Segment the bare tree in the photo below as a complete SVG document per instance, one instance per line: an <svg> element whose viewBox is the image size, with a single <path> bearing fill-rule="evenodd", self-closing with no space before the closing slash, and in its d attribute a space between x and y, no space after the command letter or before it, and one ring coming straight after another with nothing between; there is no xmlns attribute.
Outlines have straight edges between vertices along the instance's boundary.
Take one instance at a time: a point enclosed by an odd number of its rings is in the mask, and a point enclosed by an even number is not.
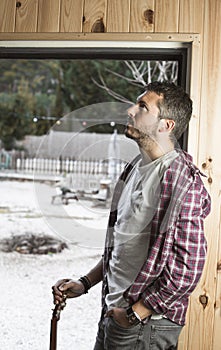
<svg viewBox="0 0 221 350"><path fill-rule="evenodd" d="M176 83L178 75L178 61L135 61L131 60L129 61L123 61L130 73L130 77L126 76L114 71L107 68L106 67L104 71L128 82L128 84L143 87L149 83L155 80L162 82L163 81L168 81ZM107 84L103 75L99 71L99 81L92 78L93 82L99 87L105 90L109 95L122 102L131 103L131 101L126 97L121 95L116 92L109 86Z"/></svg>

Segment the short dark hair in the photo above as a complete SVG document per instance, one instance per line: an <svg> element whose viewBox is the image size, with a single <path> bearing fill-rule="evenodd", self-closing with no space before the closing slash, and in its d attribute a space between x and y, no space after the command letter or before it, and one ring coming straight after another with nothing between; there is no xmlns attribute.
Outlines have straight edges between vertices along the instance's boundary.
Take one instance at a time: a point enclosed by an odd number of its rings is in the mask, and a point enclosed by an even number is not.
<svg viewBox="0 0 221 350"><path fill-rule="evenodd" d="M154 92L159 95L163 95L163 99L159 100L158 107L160 112L158 117L161 119L171 119L175 121L175 126L172 132L176 139L178 140L186 129L189 123L192 113L192 101L189 96L182 88L178 86L173 83L167 82L152 82L145 87L146 92Z"/></svg>

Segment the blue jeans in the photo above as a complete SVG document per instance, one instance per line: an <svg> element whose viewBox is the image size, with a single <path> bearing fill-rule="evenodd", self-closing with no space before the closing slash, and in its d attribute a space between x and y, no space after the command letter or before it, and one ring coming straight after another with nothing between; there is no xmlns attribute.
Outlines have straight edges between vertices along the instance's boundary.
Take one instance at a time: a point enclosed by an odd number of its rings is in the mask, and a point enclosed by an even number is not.
<svg viewBox="0 0 221 350"><path fill-rule="evenodd" d="M151 320L145 325L141 324L127 328L123 328L115 321L113 317L109 317L111 318L106 318L99 323L99 328L94 349L95 350L173 350L177 349L178 338L181 331L183 327L174 323L167 319Z"/></svg>

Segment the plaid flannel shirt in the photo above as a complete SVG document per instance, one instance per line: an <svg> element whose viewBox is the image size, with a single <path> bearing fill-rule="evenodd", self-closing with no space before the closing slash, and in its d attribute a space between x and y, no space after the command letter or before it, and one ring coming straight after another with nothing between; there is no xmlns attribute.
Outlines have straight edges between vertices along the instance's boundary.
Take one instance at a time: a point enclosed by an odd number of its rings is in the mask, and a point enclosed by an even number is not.
<svg viewBox="0 0 221 350"><path fill-rule="evenodd" d="M161 192L159 204L155 215L152 221L149 252L146 260L132 285L125 291L124 296L127 301L132 304L142 299L146 307L178 324L185 325L185 317L188 305L188 298L196 286L201 276L205 261L206 253L206 240L204 235L203 222L205 218L210 212L210 197L205 188L201 179L199 170L192 162L191 156L184 152L179 150L179 155L171 164L164 174L161 185ZM117 216L117 204L124 186L125 180L128 174L136 163L137 159L127 166L116 186L111 208L105 246L104 255L103 304L105 310L105 296L108 292L106 274L111 256L113 244L113 234L114 226Z"/></svg>

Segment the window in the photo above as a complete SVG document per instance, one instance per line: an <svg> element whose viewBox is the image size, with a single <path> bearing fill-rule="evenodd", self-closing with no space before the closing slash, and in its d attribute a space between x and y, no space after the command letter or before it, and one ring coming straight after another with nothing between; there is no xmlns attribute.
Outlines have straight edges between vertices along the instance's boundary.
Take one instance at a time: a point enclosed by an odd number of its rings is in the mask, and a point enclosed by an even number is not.
<svg viewBox="0 0 221 350"><path fill-rule="evenodd" d="M0 49L0 71L5 70L5 64L11 72L7 74L11 82L6 89L6 79L3 74L0 80L0 102L6 101L7 88L13 90L11 96L15 103L17 116L20 109L26 119L16 127L17 131L23 124L23 131L39 135L47 132L50 127L64 115L72 110L94 103L113 101L124 99L134 102L136 97L142 92L142 82L135 81L132 71L134 66L137 70L143 64L148 64L151 72L155 71L154 79L166 79L171 79L188 91L188 64L189 46L179 47L173 46L171 47L150 47L146 48L120 47L69 47L63 48L55 47L5 47ZM84 117L82 121L88 130L100 132L112 132L113 126L108 122L95 128L87 128L91 125L90 120ZM180 140L181 148L187 149L187 131ZM15 99L19 88L22 97ZM22 110L28 104L32 105L29 110ZM22 104L22 99L27 91L26 101ZM122 120L115 120L113 125L120 124ZM141 78L147 79L148 72L146 70L146 76ZM35 95L31 101L31 94Z"/></svg>

